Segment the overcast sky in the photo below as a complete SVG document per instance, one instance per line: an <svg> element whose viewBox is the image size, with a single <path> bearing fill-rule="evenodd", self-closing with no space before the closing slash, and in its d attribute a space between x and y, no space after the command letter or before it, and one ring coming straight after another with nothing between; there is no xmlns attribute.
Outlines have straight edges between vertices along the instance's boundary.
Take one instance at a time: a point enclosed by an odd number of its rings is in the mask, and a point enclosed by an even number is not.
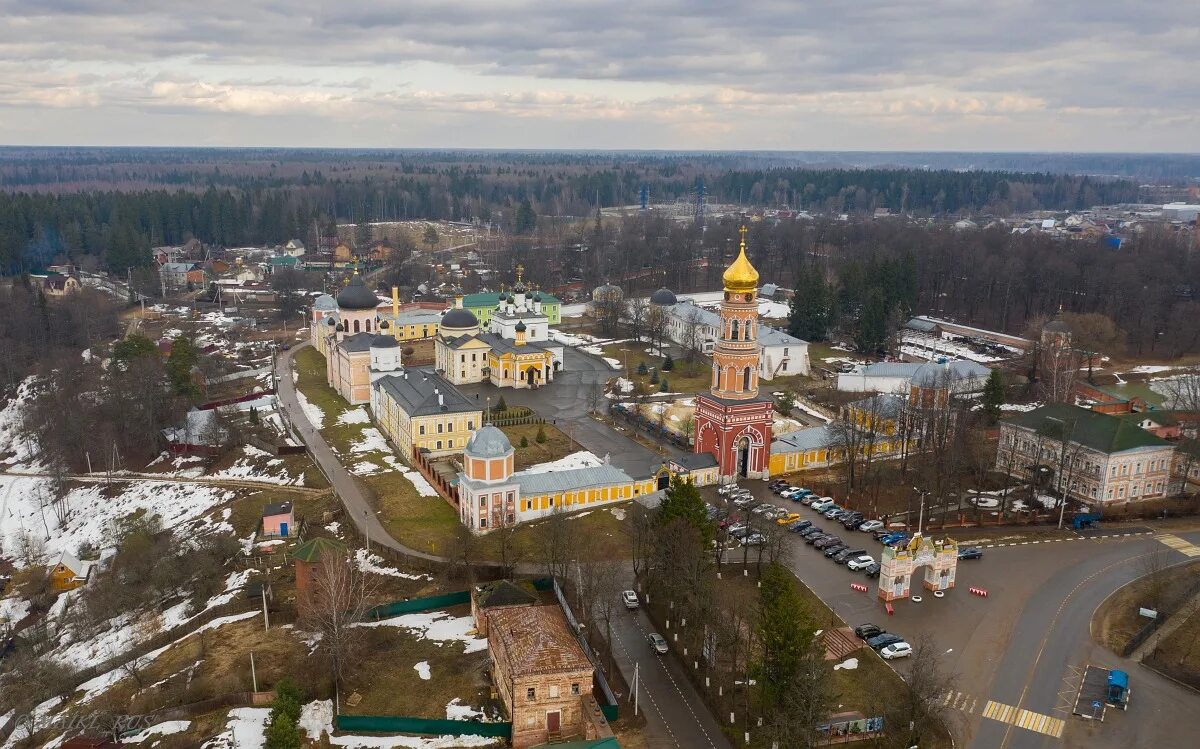
<svg viewBox="0 0 1200 749"><path fill-rule="evenodd" d="M642 0L635 2L397 0L0 0L0 144L33 144L556 148L1200 151L1200 9L1195 0L892 0L825 0L733 2L726 0Z"/></svg>

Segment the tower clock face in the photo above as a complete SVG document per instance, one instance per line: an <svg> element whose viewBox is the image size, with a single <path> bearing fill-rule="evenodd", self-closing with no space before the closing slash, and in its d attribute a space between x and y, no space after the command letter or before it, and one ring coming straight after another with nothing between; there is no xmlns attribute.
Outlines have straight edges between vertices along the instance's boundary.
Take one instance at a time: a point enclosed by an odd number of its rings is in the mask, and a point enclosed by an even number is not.
<svg viewBox="0 0 1200 749"><path fill-rule="evenodd" d="M745 301L748 302L752 301L752 293L746 293L744 296Z"/></svg>

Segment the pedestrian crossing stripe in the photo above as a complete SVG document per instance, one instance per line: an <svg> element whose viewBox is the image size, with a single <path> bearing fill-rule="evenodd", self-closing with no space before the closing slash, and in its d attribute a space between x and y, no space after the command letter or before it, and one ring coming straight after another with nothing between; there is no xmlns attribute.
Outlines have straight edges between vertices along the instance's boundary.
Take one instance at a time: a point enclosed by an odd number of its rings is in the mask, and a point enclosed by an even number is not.
<svg viewBox="0 0 1200 749"><path fill-rule="evenodd" d="M970 714L974 714L978 705L979 700L968 693L958 691L950 690L941 695L938 699L941 705L945 707L955 709Z"/></svg>
<svg viewBox="0 0 1200 749"><path fill-rule="evenodd" d="M1190 557L1200 556L1200 548L1184 539L1171 534L1161 534L1155 537L1159 542L1184 554Z"/></svg>
<svg viewBox="0 0 1200 749"><path fill-rule="evenodd" d="M984 717L1004 723L1010 723L1020 728L1051 736L1057 738L1061 738L1065 725L1064 721L1058 718L1005 704L994 701L988 701L983 712Z"/></svg>

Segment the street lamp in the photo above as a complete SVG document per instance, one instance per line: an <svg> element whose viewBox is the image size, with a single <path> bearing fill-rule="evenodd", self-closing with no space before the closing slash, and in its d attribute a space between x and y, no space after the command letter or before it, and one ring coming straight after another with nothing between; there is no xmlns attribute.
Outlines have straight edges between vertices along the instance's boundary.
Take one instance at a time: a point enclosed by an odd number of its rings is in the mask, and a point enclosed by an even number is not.
<svg viewBox="0 0 1200 749"><path fill-rule="evenodd" d="M1062 474L1066 465L1066 454L1068 442L1072 436L1077 420L1070 419L1070 429L1068 430L1067 420L1056 417L1047 417L1045 421L1055 421L1062 427L1059 433L1060 449L1060 456L1059 463L1056 473L1056 483L1060 498L1060 515L1057 526L1060 531L1064 524L1067 494L1062 481Z"/></svg>
<svg viewBox="0 0 1200 749"><path fill-rule="evenodd" d="M925 503L925 498L929 492L920 489L914 486L913 489L920 497L919 510L919 516L917 534L920 535L923 531L923 515Z"/></svg>

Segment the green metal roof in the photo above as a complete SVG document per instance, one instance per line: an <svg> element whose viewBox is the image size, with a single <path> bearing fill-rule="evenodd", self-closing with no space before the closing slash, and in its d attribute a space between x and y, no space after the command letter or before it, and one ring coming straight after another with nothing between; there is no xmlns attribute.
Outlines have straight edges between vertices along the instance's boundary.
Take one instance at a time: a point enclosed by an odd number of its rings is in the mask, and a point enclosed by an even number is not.
<svg viewBox="0 0 1200 749"><path fill-rule="evenodd" d="M292 554L293 558L309 563L315 563L326 553L346 554L347 547L342 542L324 537L314 537L295 548Z"/></svg>
<svg viewBox="0 0 1200 749"><path fill-rule="evenodd" d="M463 306L467 308L496 307L499 302L500 292L483 292L464 296ZM561 304L560 300L549 293L541 292L541 297L543 305L550 304ZM532 299L532 292L528 296Z"/></svg>
<svg viewBox="0 0 1200 749"><path fill-rule="evenodd" d="M1142 429L1135 423L1122 418L1070 405L1058 404L1046 406L1014 416L1008 420L1012 423L1056 439L1065 434L1069 440L1107 454L1140 448L1171 446L1171 443Z"/></svg>
<svg viewBox="0 0 1200 749"><path fill-rule="evenodd" d="M1153 390L1147 384L1138 382L1127 382L1119 384L1103 386L1097 386L1096 389L1124 401L1128 401L1134 398L1140 398L1153 409L1161 409L1166 399L1164 395Z"/></svg>

